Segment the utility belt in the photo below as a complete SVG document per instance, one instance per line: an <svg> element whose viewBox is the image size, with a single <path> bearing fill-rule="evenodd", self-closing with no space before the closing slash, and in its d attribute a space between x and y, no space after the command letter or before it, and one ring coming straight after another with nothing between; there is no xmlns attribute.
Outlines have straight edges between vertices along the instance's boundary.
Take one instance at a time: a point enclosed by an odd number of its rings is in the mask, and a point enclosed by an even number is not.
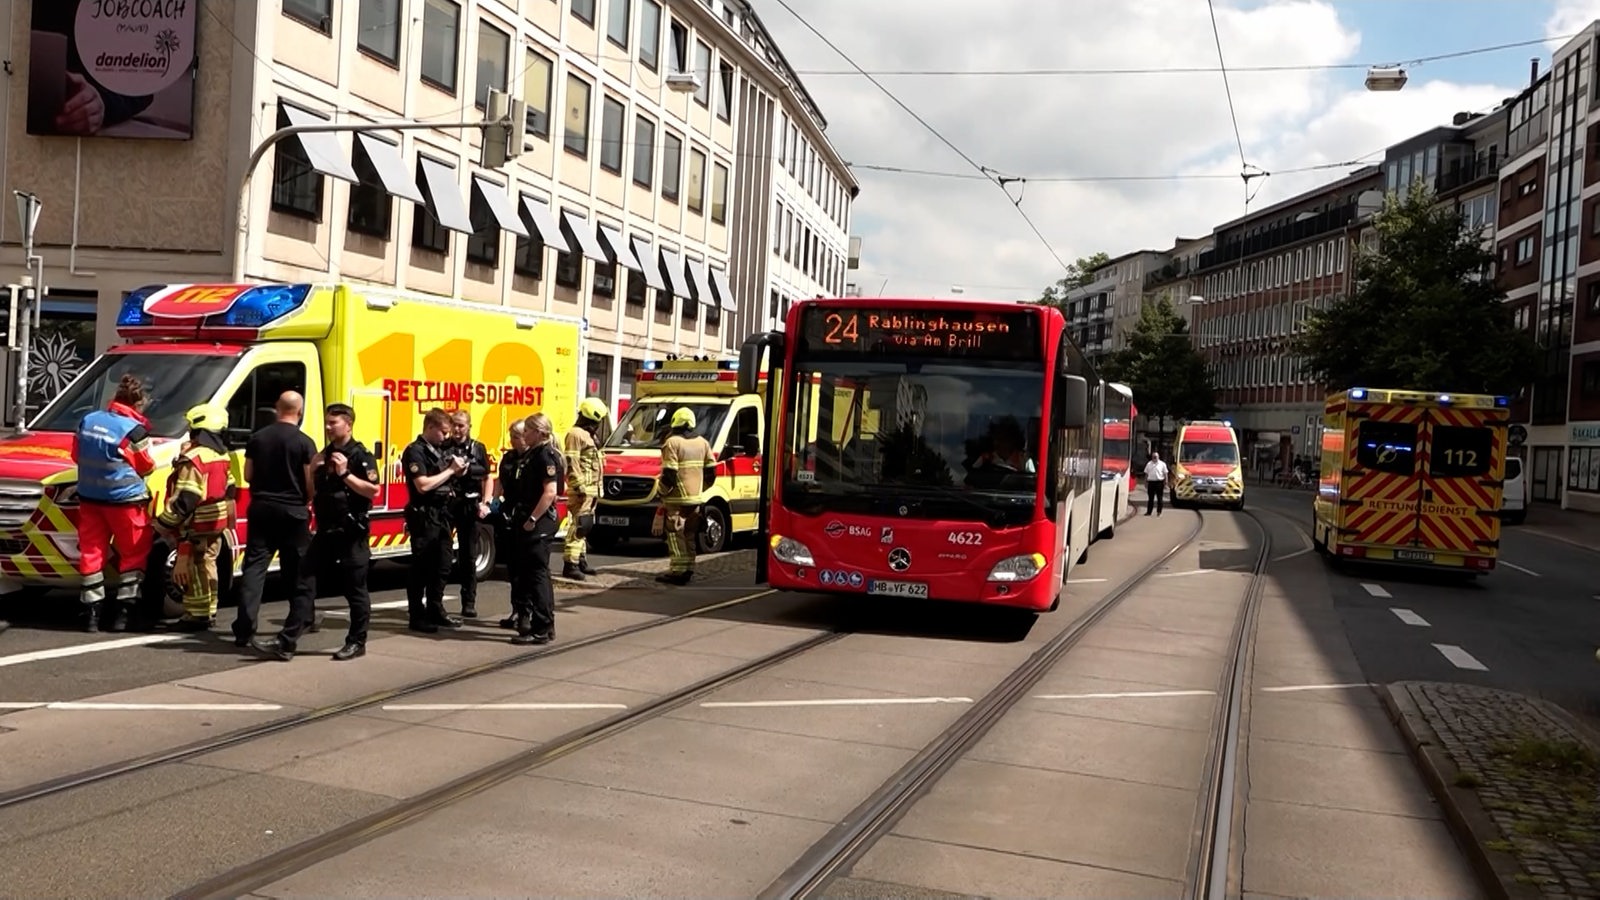
<svg viewBox="0 0 1600 900"><path fill-rule="evenodd" d="M408 530L414 531L424 528L443 528L447 526L449 521L448 512L444 504L430 504L426 505L407 505L404 515Z"/></svg>
<svg viewBox="0 0 1600 900"><path fill-rule="evenodd" d="M370 516L367 512L358 513L347 509L316 510L317 531L325 533L366 534L370 532Z"/></svg>

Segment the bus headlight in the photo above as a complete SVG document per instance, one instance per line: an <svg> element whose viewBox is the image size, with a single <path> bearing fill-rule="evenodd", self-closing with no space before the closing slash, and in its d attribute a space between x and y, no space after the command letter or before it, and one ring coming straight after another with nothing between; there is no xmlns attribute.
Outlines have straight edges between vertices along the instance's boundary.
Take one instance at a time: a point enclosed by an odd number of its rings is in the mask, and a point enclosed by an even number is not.
<svg viewBox="0 0 1600 900"><path fill-rule="evenodd" d="M1036 577L1044 570L1047 560L1042 554L1033 554L1010 557L1001 561L995 565L987 577L987 581L1012 583L1031 580Z"/></svg>
<svg viewBox="0 0 1600 900"><path fill-rule="evenodd" d="M815 562L811 550L804 544L791 538L774 535L771 540L771 549L776 559L787 564L804 567L815 567Z"/></svg>

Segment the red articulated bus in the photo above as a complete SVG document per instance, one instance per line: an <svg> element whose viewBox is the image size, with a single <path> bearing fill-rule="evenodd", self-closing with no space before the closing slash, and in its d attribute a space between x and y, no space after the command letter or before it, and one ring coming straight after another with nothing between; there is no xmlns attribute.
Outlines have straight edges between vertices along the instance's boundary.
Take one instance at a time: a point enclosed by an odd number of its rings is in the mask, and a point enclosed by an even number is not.
<svg viewBox="0 0 1600 900"><path fill-rule="evenodd" d="M1133 421L1137 414L1130 387L1121 383L1101 382L1102 400L1101 482L1097 502L1096 518L1099 538L1113 538L1120 511L1127 505L1132 488L1132 455Z"/></svg>
<svg viewBox="0 0 1600 900"><path fill-rule="evenodd" d="M961 300L848 298L805 300L791 306L782 332L757 333L745 341L739 366L741 392L756 393L764 365L768 374L767 438L757 579L779 589L981 603L1035 610L1056 609L1065 580L1098 535L1097 508L1102 472L1102 382L1070 338L1060 311L1048 306Z"/></svg>

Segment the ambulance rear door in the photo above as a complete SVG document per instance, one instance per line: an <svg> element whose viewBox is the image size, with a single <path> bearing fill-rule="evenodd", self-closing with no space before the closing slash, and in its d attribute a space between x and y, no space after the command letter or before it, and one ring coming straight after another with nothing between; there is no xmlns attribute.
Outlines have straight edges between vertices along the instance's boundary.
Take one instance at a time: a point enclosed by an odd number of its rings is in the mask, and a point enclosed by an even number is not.
<svg viewBox="0 0 1600 900"><path fill-rule="evenodd" d="M1427 410L1415 407L1375 403L1351 405L1347 414L1352 421L1353 451L1346 456L1342 495L1339 499L1343 512L1338 540L1342 543L1394 547L1395 560L1428 561L1432 556L1428 551L1415 549L1418 511L1423 489L1418 463L1418 449L1423 438Z"/></svg>
<svg viewBox="0 0 1600 900"><path fill-rule="evenodd" d="M1498 514L1505 459L1506 428L1495 427L1496 411L1441 406L1428 409L1419 457L1423 472L1417 532L1419 546L1432 554L1451 555L1496 556L1499 542L1500 519Z"/></svg>

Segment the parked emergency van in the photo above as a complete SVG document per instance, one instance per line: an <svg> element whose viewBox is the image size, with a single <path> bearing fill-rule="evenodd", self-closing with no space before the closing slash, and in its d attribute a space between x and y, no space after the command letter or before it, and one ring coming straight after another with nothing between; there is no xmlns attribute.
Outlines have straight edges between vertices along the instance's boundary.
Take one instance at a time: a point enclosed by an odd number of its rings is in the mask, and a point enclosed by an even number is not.
<svg viewBox="0 0 1600 900"><path fill-rule="evenodd" d="M1168 461L1173 505L1179 507L1207 504L1223 505L1236 510L1244 508L1245 481L1240 451L1236 433L1229 423L1221 421L1195 421L1183 424L1179 428L1172 459Z"/></svg>
<svg viewBox="0 0 1600 900"><path fill-rule="evenodd" d="M474 432L496 459L511 420L545 410L560 433L573 423L578 398L578 361L583 358L581 322L394 290L346 284L180 284L148 286L124 297L116 325L124 342L99 357L29 423L28 432L0 440L0 593L30 588L77 588L76 469L70 457L71 440L84 414L106 407L123 375L133 374L147 382L150 398L146 407L158 469L147 480L158 505L187 427L184 413L196 404L214 402L227 408L235 478L243 485L243 449L252 432L276 421L275 400L286 390L299 391L306 401L302 430L323 446L323 410L328 403L345 402L356 410L355 435L380 460L381 489L372 509L371 545L375 559L409 554L403 519L408 489L399 465L402 449L420 434L423 414L434 406L471 412ZM157 544L148 565L145 590L166 593L173 549ZM238 564L249 524L248 486L240 493L238 529L226 536L227 550ZM494 563L494 539L480 535L478 572L486 575ZM224 566L219 574L225 595L236 568Z"/></svg>
<svg viewBox="0 0 1600 900"><path fill-rule="evenodd" d="M602 448L605 459L601 496L590 541L602 544L624 538L650 536L659 501L656 482L660 471L660 449L669 432L673 411L685 406L696 415L696 431L710 442L718 462L715 481L706 492L698 551L708 553L723 550L733 535L756 533L758 519L762 454L765 438L765 377L759 395L742 395L737 388L737 361L669 360L644 362L636 376L630 403Z"/></svg>
<svg viewBox="0 0 1600 900"><path fill-rule="evenodd" d="M1336 558L1454 569L1477 575L1495 569L1501 525L1500 512L1506 461L1509 397L1355 388L1327 398L1323 420L1324 433L1318 495L1314 503L1314 545Z"/></svg>

